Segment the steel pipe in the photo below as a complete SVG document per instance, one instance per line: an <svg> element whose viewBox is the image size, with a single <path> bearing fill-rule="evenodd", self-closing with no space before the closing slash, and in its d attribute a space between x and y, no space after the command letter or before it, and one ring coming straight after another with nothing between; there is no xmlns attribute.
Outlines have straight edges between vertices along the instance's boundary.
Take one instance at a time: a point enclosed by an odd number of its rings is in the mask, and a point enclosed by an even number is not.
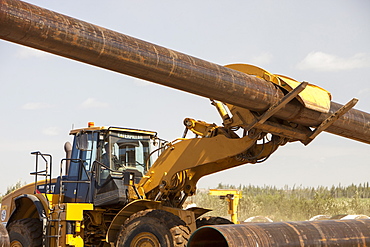
<svg viewBox="0 0 370 247"><path fill-rule="evenodd" d="M257 223L250 223L238 225L225 225L207 226L200 228L193 233L189 240L188 247L247 247L266 246L273 247L296 246L304 247L305 246L357 246L359 247L370 246L370 220L339 220L317 221L293 222Z"/></svg>
<svg viewBox="0 0 370 247"><path fill-rule="evenodd" d="M237 71L181 53L85 22L33 5L17 0L0 0L0 38L6 40L107 69L206 97L243 107L255 111L263 111L283 97L283 92L271 83ZM326 130L331 133L370 144L370 114L352 109ZM331 114L342 106L332 101L329 114L321 113L306 108L297 102L291 102L273 116L307 126L317 126Z"/></svg>

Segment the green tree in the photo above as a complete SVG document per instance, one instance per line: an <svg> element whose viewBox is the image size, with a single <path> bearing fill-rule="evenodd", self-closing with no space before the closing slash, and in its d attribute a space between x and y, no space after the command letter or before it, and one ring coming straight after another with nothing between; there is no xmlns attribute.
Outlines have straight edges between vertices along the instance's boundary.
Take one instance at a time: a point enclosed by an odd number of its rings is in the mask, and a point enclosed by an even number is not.
<svg viewBox="0 0 370 247"><path fill-rule="evenodd" d="M1 202L3 197L20 188L26 184L25 182L18 181L17 183L11 186L8 186L7 189L6 193L4 195L0 195L0 202Z"/></svg>

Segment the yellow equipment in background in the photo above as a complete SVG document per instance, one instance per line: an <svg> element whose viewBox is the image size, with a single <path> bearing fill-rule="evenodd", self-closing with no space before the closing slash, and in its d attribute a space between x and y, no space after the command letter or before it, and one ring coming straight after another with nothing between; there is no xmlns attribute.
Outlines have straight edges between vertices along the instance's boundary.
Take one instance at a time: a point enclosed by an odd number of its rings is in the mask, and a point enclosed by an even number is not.
<svg viewBox="0 0 370 247"><path fill-rule="evenodd" d="M234 189L210 189L208 194L215 196L219 196L220 199L225 200L228 202L228 212L231 216L231 221L235 224L239 224L238 217L238 209L239 201L242 197L242 191L241 191Z"/></svg>

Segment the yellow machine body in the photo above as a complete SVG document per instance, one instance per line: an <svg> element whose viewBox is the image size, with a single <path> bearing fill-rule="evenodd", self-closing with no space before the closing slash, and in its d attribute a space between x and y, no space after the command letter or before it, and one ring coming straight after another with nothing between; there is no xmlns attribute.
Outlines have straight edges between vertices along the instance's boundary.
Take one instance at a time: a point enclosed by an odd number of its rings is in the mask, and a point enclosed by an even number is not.
<svg viewBox="0 0 370 247"><path fill-rule="evenodd" d="M228 203L228 213L231 217L231 221L235 224L239 224L238 217L238 209L239 201L242 197L242 191L230 189L210 189L208 194L215 196L219 196L219 198L227 201Z"/></svg>

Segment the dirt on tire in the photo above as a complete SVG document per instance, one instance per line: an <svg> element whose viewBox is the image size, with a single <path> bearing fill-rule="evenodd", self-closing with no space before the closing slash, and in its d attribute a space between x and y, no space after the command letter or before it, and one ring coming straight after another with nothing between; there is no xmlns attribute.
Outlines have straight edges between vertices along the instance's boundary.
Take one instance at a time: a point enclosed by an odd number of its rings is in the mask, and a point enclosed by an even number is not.
<svg viewBox="0 0 370 247"><path fill-rule="evenodd" d="M127 219L122 227L117 239L117 246L121 247L128 246L133 246L141 244L144 242L148 243L148 246L155 246L159 244L162 247L184 247L186 246L190 236L190 229L179 217L166 211L160 210L149 209L147 210L139 211Z"/></svg>
<svg viewBox="0 0 370 247"><path fill-rule="evenodd" d="M42 223L40 219L32 218L26 218L24 219L16 220L9 225L7 229L9 234L10 243L12 243L16 242L21 245L25 247L31 246L34 247L41 247L42 245Z"/></svg>

